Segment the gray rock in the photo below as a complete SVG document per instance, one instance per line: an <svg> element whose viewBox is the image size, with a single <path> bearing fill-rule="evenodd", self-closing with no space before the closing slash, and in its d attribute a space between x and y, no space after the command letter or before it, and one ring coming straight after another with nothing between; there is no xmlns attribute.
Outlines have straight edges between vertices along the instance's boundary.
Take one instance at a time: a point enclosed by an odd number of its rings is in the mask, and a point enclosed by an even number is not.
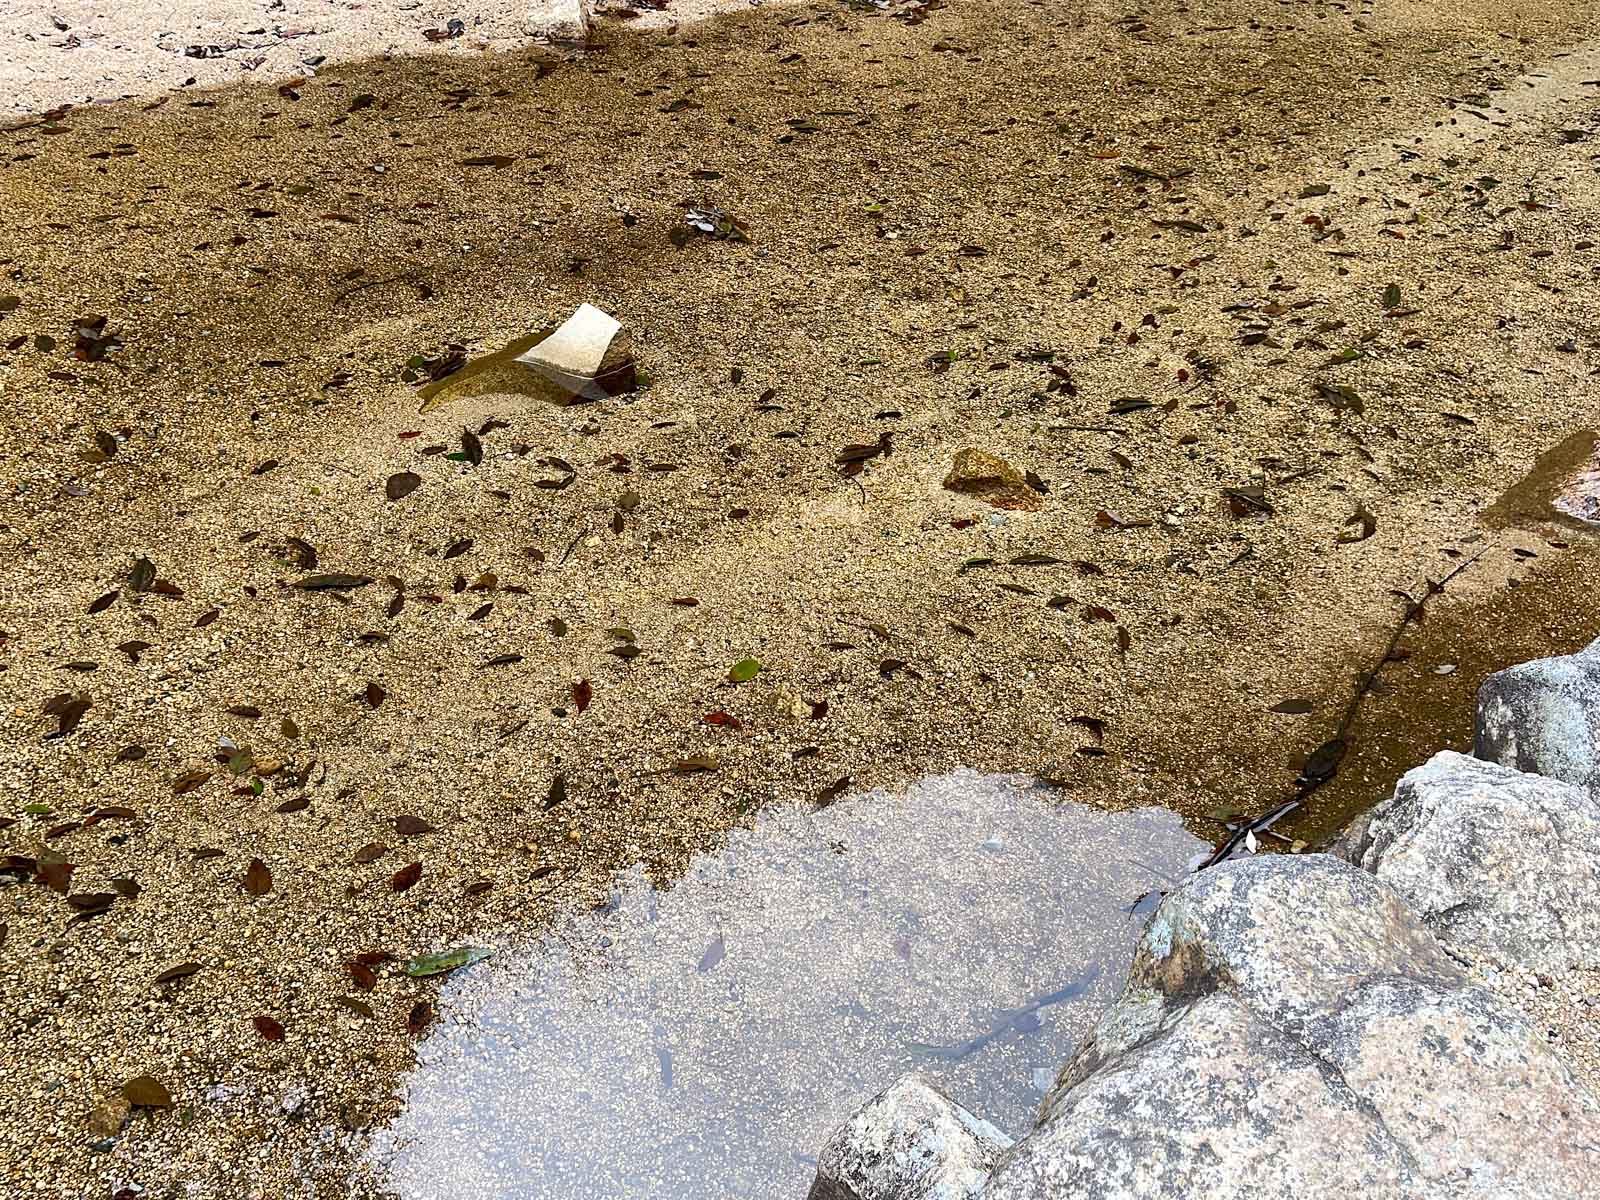
<svg viewBox="0 0 1600 1200"><path fill-rule="evenodd" d="M818 1174L808 1200L972 1200L981 1189L1000 1153L1012 1144L1010 1137L955 1103L922 1075L908 1074L867 1103L831 1137L819 1158Z"/></svg>
<svg viewBox="0 0 1600 1200"><path fill-rule="evenodd" d="M1221 1200L1276 1197L1394 1200L1409 1195L1416 1178L1408 1153L1336 1072L1236 997L1215 993L1166 1011L1151 1034L1054 1097L1038 1129L1004 1158L983 1194L984 1200L1087 1200L1091 1197L1138 1197L1147 1200Z"/></svg>
<svg viewBox="0 0 1600 1200"><path fill-rule="evenodd" d="M1314 1049L1373 1111L1414 1163L1421 1196L1494 1198L1600 1197L1600 1107L1548 1045L1541 1030L1490 992L1474 986L1445 990L1415 979L1397 978L1374 982L1351 995L1337 1023Z"/></svg>
<svg viewBox="0 0 1600 1200"><path fill-rule="evenodd" d="M1476 723L1475 756L1524 772L1539 774L1581 786L1600 797L1600 639L1574 654L1531 661L1491 674L1480 687Z"/></svg>
<svg viewBox="0 0 1600 1200"><path fill-rule="evenodd" d="M1321 855L1230 861L1194 877L1165 900L1142 935L1125 990L1046 1096L1035 1130L1001 1154L981 1200L1326 1200L1600 1200L1600 1109L1528 1022L1477 987L1382 878ZM852 1121L829 1146L829 1164L851 1160L857 1178L883 1177L883 1147L919 1144L915 1131L893 1122L894 1135L860 1138ZM821 1200L923 1197L926 1191L813 1192Z"/></svg>
<svg viewBox="0 0 1600 1200"><path fill-rule="evenodd" d="M1600 964L1600 802L1582 788L1447 751L1404 775L1391 798L1379 804L1345 848L1352 860L1395 889L1436 936L1465 952L1488 955L1538 970L1559 970Z"/></svg>
<svg viewBox="0 0 1600 1200"><path fill-rule="evenodd" d="M1166 899L1144 932L1124 994L1066 1068L1043 1105L1037 1129L1003 1156L983 1200L1296 1197L1515 1198L1600 1196L1600 1110L1528 1022L1476 987L1383 880L1321 855L1232 861L1202 873Z"/></svg>

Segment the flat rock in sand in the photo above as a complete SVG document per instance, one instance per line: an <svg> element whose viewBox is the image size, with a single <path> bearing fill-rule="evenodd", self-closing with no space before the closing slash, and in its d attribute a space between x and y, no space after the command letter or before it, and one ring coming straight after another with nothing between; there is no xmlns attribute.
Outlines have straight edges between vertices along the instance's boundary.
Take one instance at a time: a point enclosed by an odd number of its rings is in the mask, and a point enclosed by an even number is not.
<svg viewBox="0 0 1600 1200"><path fill-rule="evenodd" d="M943 483L946 489L973 497L997 508L1019 511L1037 511L1043 507L1040 495L1029 486L1023 473L998 456L973 448L964 448L957 453Z"/></svg>

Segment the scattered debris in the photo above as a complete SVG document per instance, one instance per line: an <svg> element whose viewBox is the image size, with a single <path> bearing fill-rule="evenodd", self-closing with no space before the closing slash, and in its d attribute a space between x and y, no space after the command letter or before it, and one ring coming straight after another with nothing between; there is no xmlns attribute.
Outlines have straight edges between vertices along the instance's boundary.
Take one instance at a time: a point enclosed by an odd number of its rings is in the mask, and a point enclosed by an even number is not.
<svg viewBox="0 0 1600 1200"><path fill-rule="evenodd" d="M748 243L753 240L746 223L725 210L713 206L692 204L686 206L683 222L671 231L670 238L673 244L681 248L694 238L703 237L715 240L728 240Z"/></svg>

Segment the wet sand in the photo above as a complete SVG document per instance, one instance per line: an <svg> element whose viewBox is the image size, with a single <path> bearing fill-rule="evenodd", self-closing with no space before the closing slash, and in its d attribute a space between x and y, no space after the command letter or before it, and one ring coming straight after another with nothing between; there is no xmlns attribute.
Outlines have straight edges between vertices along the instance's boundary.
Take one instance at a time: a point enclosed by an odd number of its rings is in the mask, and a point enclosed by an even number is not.
<svg viewBox="0 0 1600 1200"><path fill-rule="evenodd" d="M1567 4L1360 5L1081 8L951 5L916 22L826 5L644 33L608 25L592 50L380 61L330 69L288 98L274 84L86 110L0 135L0 314L0 418L5 422L3 839L3 852L72 864L66 896L112 895L109 911L81 921L60 891L31 881L0 889L0 1032L18 1052L0 1091L0 1159L40 1197L192 1185L197 1196L344 1195L360 1128L383 1118L415 1044L406 1018L432 991L380 962L367 992L346 965L359 953L416 954L514 920L530 930L603 897L614 874L639 862L663 883L753 814L961 767L1044 776L1093 806L1172 806L1204 836L1279 799L1403 611L1395 596L1485 550L1431 611L1390 692L1366 704L1344 776L1291 836L1312 840L1432 751L1414 714L1460 712L1482 670L1583 644L1598 632L1590 535L1554 523L1482 519L1548 447L1597 424L1597 78L1594 18ZM485 396L420 415L408 361L497 349L589 301L629 327L650 386L625 399L562 409ZM1001 512L939 486L965 446L1000 454L1044 486L1039 513ZM96 1103L142 1073L168 1084L175 1109L141 1112L110 1142L85 1123ZM686 200L723 205L748 223L754 242L670 241ZM835 459L888 433L892 450L849 478ZM300 589L294 582L329 572L372 577L353 591ZM405 471L422 484L391 502L385 481ZM729 667L753 656L761 673L734 685Z"/></svg>

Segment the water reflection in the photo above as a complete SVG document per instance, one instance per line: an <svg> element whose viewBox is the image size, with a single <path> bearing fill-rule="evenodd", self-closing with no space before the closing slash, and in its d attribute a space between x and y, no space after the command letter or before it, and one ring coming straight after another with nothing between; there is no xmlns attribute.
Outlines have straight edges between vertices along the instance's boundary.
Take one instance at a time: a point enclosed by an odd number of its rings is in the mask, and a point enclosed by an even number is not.
<svg viewBox="0 0 1600 1200"><path fill-rule="evenodd" d="M1140 924L1128 906L1207 849L1160 810L1111 815L1062 802L1019 781L962 772L925 781L901 795L869 793L815 814L774 813L697 863L674 888L656 893L636 874L625 879L615 903L519 950L501 941L497 957L449 980L441 996L441 1018L404 1090L405 1111L374 1143L372 1156L396 1194L408 1198L696 1198L804 1195L818 1146L855 1105L912 1068L938 1077L956 1098L1012 1131L1026 1127L1042 1090L1119 987Z"/></svg>

